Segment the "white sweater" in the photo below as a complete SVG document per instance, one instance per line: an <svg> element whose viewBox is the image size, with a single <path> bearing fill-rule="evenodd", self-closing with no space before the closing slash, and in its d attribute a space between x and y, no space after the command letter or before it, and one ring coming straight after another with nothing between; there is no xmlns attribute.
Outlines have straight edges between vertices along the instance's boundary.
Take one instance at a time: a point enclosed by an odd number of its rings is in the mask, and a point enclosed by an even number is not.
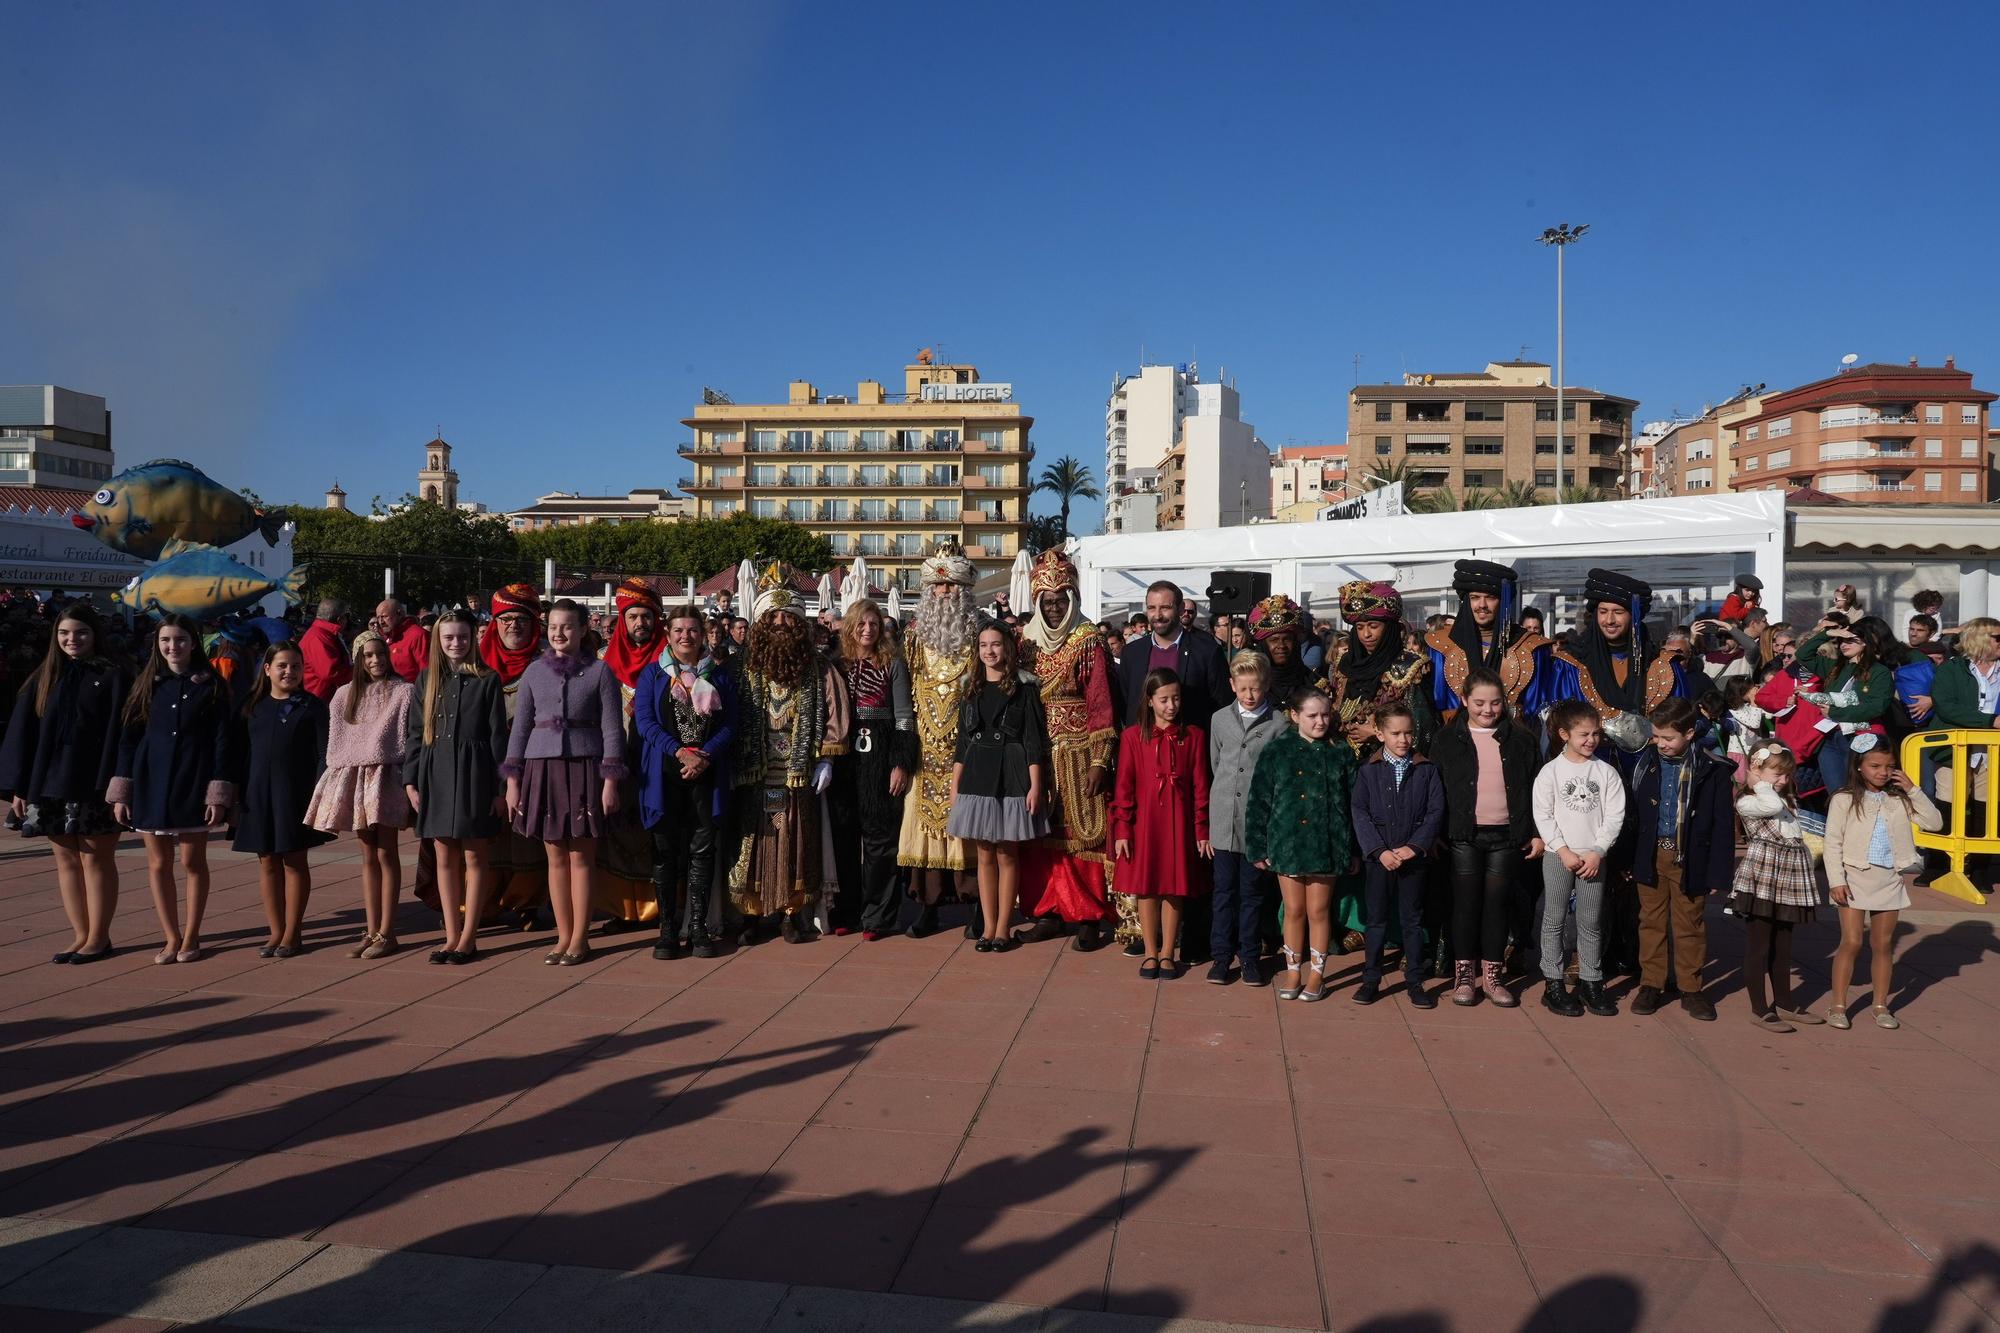
<svg viewBox="0 0 2000 1333"><path fill-rule="evenodd" d="M1594 758L1582 764L1571 761L1566 754L1559 754L1541 769L1533 786L1533 809L1537 831L1551 854L1565 847L1580 854L1609 852L1624 822L1626 810L1626 794L1620 774L1608 762Z"/></svg>

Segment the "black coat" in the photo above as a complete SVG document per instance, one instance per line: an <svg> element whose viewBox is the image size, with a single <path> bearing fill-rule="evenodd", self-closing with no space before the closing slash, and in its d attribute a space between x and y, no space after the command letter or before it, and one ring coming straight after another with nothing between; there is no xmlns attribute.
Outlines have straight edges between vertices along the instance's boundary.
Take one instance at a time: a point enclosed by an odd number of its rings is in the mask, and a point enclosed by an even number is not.
<svg viewBox="0 0 2000 1333"><path fill-rule="evenodd" d="M1436 736L1431 755L1445 784L1446 836L1451 840L1467 841L1475 836L1478 762L1466 712L1462 712ZM1509 834L1524 846L1536 836L1532 804L1532 786L1540 765L1539 747L1532 732L1503 716L1495 732L1501 754L1503 782L1509 809Z"/></svg>
<svg viewBox="0 0 2000 1333"><path fill-rule="evenodd" d="M1191 629L1183 631L1179 640L1177 672L1182 686L1181 719L1203 723L1233 698L1226 660L1220 645L1210 633ZM1138 725L1145 703L1143 683L1149 671L1153 642L1149 632L1125 644L1115 677L1120 693L1117 706L1122 726Z"/></svg>
<svg viewBox="0 0 2000 1333"><path fill-rule="evenodd" d="M503 791L499 771L512 733L505 712L505 692L497 673L472 676L454 672L441 677L432 720L432 744L424 744L425 713L421 681L409 715L401 780L420 791L416 828L418 838L484 838L498 835L504 823L492 810L493 800Z"/></svg>
<svg viewBox="0 0 2000 1333"><path fill-rule="evenodd" d="M1683 871L1683 891L1690 897L1728 890L1734 879L1734 765L1691 746L1686 762L1689 766L1685 821L1678 851ZM1620 843L1636 882L1651 886L1656 880L1656 859L1660 810L1660 772L1662 761L1656 748L1649 746L1639 753L1631 778L1630 811Z"/></svg>
<svg viewBox="0 0 2000 1333"><path fill-rule="evenodd" d="M230 804L231 692L226 682L213 671L199 670L180 676L165 674L153 679L150 711L143 727L126 726L120 740L113 795L130 805L130 827L141 830L171 830L206 826L205 806ZM148 688L143 681L132 688Z"/></svg>
<svg viewBox="0 0 2000 1333"><path fill-rule="evenodd" d="M306 810L323 768L329 729L329 707L315 696L301 692L289 714L281 715L281 704L268 696L259 701L241 727L241 801L234 850L262 855L279 855L302 851L331 840L333 835L312 830L304 824Z"/></svg>
<svg viewBox="0 0 2000 1333"><path fill-rule="evenodd" d="M1446 797L1438 765L1415 755L1400 790L1396 786L1393 767L1378 750L1377 756L1360 766L1350 798L1358 853L1366 860L1376 859L1382 851L1409 846L1421 856L1430 855L1444 825Z"/></svg>
<svg viewBox="0 0 2000 1333"><path fill-rule="evenodd" d="M101 659L62 663L47 706L37 718L33 690L25 683L18 693L4 742L0 744L0 797L20 796L29 801L104 801L108 786L116 772L121 726L118 720L129 688L128 673Z"/></svg>
<svg viewBox="0 0 2000 1333"><path fill-rule="evenodd" d="M1012 694L996 707L999 689L983 682L962 703L954 762L963 766L957 790L963 796L1025 797L1029 790L1029 766L1048 764L1047 726L1038 688L1031 679L1018 680Z"/></svg>

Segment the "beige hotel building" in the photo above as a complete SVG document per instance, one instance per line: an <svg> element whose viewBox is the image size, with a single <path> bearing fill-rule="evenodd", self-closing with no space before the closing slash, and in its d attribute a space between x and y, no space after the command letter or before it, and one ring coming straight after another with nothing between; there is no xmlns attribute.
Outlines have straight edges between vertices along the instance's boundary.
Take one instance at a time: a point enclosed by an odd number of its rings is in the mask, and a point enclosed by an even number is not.
<svg viewBox="0 0 2000 1333"><path fill-rule="evenodd" d="M891 394L878 381L861 381L853 395L824 394L810 382L792 381L785 403L739 404L711 391L684 423L694 434L678 451L692 463L694 477L685 488L695 499L697 517L725 517L739 513L797 522L828 538L839 560L865 555L875 580L896 580L907 594L918 592L921 561L944 538L960 543L983 577L1008 569L1024 541L1033 449L1028 433L1033 422L1014 402L1011 384L983 382L972 365L937 365L921 354L917 363L905 366L903 392Z"/></svg>

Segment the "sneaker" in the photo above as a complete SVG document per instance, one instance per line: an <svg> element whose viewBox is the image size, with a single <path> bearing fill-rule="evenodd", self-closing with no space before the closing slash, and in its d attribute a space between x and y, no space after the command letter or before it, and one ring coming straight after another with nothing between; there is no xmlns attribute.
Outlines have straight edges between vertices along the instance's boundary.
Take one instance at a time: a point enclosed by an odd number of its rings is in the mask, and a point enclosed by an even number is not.
<svg viewBox="0 0 2000 1333"><path fill-rule="evenodd" d="M1379 998L1380 994L1379 983L1370 979L1364 979L1351 998L1354 1003L1365 1006L1374 1004Z"/></svg>
<svg viewBox="0 0 2000 1333"><path fill-rule="evenodd" d="M1683 1011L1692 1019L1705 1022L1715 1021L1717 1015L1713 1004L1703 993L1685 993L1680 1000Z"/></svg>
<svg viewBox="0 0 2000 1333"><path fill-rule="evenodd" d="M1657 987L1641 985L1635 993L1631 1005L1631 1013L1638 1016L1650 1016L1656 1012L1665 998L1662 991Z"/></svg>
<svg viewBox="0 0 2000 1333"><path fill-rule="evenodd" d="M1212 963L1207 970L1206 979L1210 984L1219 985L1227 985L1230 980L1230 970L1227 962L1218 960Z"/></svg>
<svg viewBox="0 0 2000 1333"><path fill-rule="evenodd" d="M1436 997L1424 989L1421 976L1415 972L1406 971L1404 975L1405 979L1405 996L1408 1003L1414 1008L1428 1010L1435 1009L1437 1005Z"/></svg>
<svg viewBox="0 0 2000 1333"><path fill-rule="evenodd" d="M1244 959L1240 965L1240 979L1243 985L1255 988L1262 988L1269 985L1269 981L1263 972L1260 959Z"/></svg>

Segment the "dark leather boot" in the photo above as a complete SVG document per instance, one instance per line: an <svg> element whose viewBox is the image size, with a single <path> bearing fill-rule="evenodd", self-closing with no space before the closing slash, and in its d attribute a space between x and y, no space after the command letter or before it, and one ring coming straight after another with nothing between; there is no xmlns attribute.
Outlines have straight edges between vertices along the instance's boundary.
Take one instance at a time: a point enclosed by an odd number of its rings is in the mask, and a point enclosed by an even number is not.
<svg viewBox="0 0 2000 1333"><path fill-rule="evenodd" d="M658 912L659 938L652 952L656 960L673 960L682 957L677 919L679 887L670 867L656 862L653 871L653 884Z"/></svg>
<svg viewBox="0 0 2000 1333"><path fill-rule="evenodd" d="M1578 994L1584 1006L1590 1014L1597 1016L1617 1016L1619 1012L1618 1004L1605 991L1603 981L1579 981Z"/></svg>

